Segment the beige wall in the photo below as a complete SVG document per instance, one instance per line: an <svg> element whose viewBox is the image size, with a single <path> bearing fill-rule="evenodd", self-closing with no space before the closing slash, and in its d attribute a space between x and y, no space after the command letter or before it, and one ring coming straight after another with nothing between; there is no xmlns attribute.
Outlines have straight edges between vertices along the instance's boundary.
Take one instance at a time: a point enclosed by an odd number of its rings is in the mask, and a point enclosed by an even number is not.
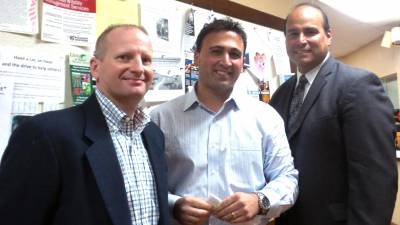
<svg viewBox="0 0 400 225"><path fill-rule="evenodd" d="M291 6L292 2L292 0L229 0L231 1L248 7L253 8L266 13L282 18L286 17L289 11L289 7Z"/></svg>
<svg viewBox="0 0 400 225"><path fill-rule="evenodd" d="M382 36L374 41L358 50L346 56L341 58L340 60L348 64L367 69L375 73L380 77L400 72L400 47L385 48L380 46Z"/></svg>

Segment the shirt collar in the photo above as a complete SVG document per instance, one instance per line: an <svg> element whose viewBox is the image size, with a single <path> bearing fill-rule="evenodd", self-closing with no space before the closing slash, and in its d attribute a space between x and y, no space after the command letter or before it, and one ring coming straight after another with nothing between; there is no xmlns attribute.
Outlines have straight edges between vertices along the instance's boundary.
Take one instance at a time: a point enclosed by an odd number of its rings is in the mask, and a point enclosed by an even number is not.
<svg viewBox="0 0 400 225"><path fill-rule="evenodd" d="M196 82L193 89L189 92L186 94L186 98L184 102L183 109L183 111L185 111L189 110L198 106L201 106L201 102L199 101L197 96L196 89L197 82ZM224 105L229 104L233 104L234 108L236 108L240 109L240 105L243 105L242 101L240 100L240 96L236 90L235 92L235 88L234 88L231 94L225 102Z"/></svg>
<svg viewBox="0 0 400 225"><path fill-rule="evenodd" d="M326 61L329 58L330 54L329 52L328 52L323 61L317 66L312 69L306 73L304 74L307 79L307 80L310 85L314 82L313 81L317 75L320 70L320 69L322 66ZM297 70L297 84L299 81L299 79L302 74Z"/></svg>
<svg viewBox="0 0 400 225"><path fill-rule="evenodd" d="M96 89L95 93L98 100L103 113L105 116L108 125L111 131L120 130L129 133L134 132L141 133L145 127L150 121L150 117L147 111L141 107L137 107L133 118L130 118L126 113L121 110L109 99L98 89Z"/></svg>

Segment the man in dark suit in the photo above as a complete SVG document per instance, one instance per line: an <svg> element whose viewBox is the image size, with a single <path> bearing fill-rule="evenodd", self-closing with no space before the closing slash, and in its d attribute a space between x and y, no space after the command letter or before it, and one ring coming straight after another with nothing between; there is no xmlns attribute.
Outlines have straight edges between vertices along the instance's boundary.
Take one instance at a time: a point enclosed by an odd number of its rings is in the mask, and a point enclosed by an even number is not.
<svg viewBox="0 0 400 225"><path fill-rule="evenodd" d="M97 92L81 105L59 111L44 113L34 117L21 125L13 132L0 165L0 223L10 225L53 225L100 225L169 224L167 196L166 169L164 158L164 137L159 128L150 121L148 114L143 111L139 103L150 86L153 78L152 61L152 48L149 37L143 28L133 25L116 25L108 28L100 35L96 44L95 56L91 59L91 71L97 82Z"/></svg>
<svg viewBox="0 0 400 225"><path fill-rule="evenodd" d="M299 197L293 208L279 218L277 224L296 225L389 225L391 220L397 191L397 174L394 141L393 107L377 77L370 72L348 66L334 59L328 51L332 36L327 17L321 9L309 4L302 4L295 7L287 17L285 29L287 52L291 61L297 65L298 73L282 85L273 96L270 103L285 120L286 130L296 167L299 171Z"/></svg>

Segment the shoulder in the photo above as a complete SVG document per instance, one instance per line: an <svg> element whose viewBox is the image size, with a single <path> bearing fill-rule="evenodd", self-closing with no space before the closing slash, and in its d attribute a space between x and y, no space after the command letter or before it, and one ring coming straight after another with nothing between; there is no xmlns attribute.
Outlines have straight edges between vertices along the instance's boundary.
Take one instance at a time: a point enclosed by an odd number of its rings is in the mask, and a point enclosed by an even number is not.
<svg viewBox="0 0 400 225"><path fill-rule="evenodd" d="M277 111L269 104L263 102L253 98L251 97L245 96L240 98L240 102L239 106L241 111L245 114L251 116L253 116L256 120L267 121L272 121L281 120L281 118Z"/></svg>
<svg viewBox="0 0 400 225"><path fill-rule="evenodd" d="M378 78L375 74L365 69L355 67L344 63L337 60L335 60L336 67L335 71L339 77L348 81L354 80L363 79L367 78L372 79Z"/></svg>
<svg viewBox="0 0 400 225"><path fill-rule="evenodd" d="M32 132L37 131L55 134L61 132L66 132L70 130L72 132L77 131L78 127L82 127L84 123L84 114L80 106L76 106L68 108L54 111L45 112L45 113L38 114L28 119L21 123L18 127L20 129L28 130Z"/></svg>
<svg viewBox="0 0 400 225"><path fill-rule="evenodd" d="M150 115L152 119L152 120L156 120L158 117L162 116L164 117L169 115L170 116L174 115L177 111L183 111L184 106L187 98L187 95L183 95L176 98L166 102L160 104L156 106L151 110Z"/></svg>

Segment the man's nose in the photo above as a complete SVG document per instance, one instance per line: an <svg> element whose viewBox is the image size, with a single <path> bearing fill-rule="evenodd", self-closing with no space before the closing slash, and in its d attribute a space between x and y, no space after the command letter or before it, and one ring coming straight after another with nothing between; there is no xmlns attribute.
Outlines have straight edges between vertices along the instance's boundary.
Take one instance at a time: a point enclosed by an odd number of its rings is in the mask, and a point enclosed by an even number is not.
<svg viewBox="0 0 400 225"><path fill-rule="evenodd" d="M223 54L222 53L221 60L220 59L221 63L228 66L232 64L231 59L231 58L228 52L227 52Z"/></svg>
<svg viewBox="0 0 400 225"><path fill-rule="evenodd" d="M137 58L134 58L130 64L130 70L133 72L143 72L144 70L144 68L142 60L140 57L135 57Z"/></svg>
<svg viewBox="0 0 400 225"><path fill-rule="evenodd" d="M304 35L305 34L301 32L299 35L299 40L301 43L305 43L307 39L308 38Z"/></svg>

